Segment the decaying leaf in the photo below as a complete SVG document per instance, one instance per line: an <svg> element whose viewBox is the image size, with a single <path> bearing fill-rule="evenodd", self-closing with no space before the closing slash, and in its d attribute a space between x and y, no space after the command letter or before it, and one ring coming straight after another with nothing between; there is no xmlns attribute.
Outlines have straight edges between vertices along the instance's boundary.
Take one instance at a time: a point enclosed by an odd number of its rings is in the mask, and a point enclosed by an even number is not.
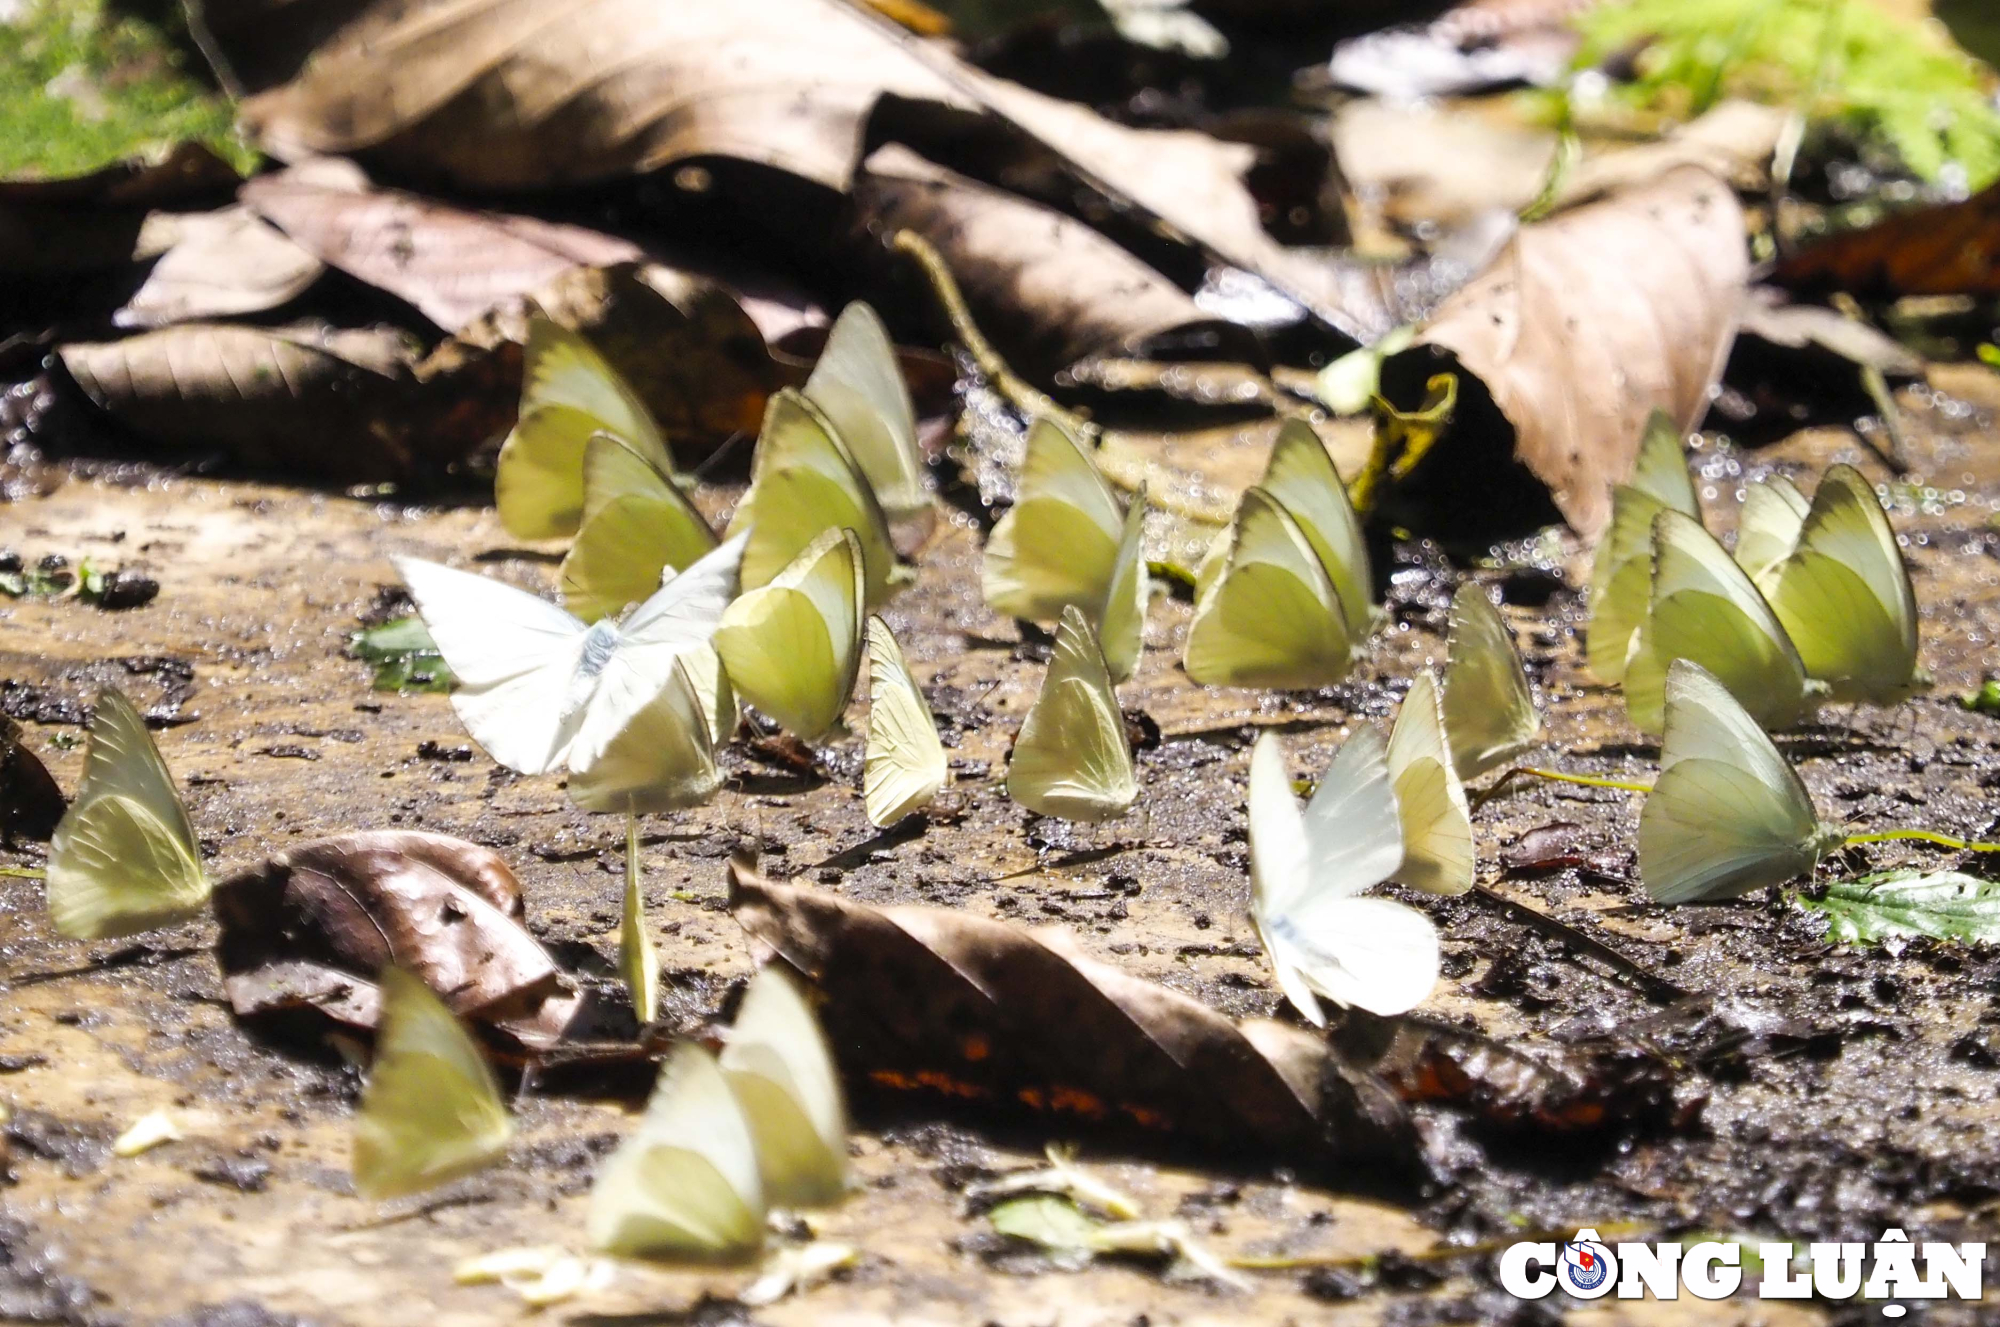
<svg viewBox="0 0 2000 1327"><path fill-rule="evenodd" d="M894 144L871 155L855 184L856 200L870 227L888 234L907 227L928 239L947 260L980 321L1036 368L1059 368L1092 355L1136 353L1149 338L1212 322L1187 293L1096 231L1060 213L960 177Z"/></svg>
<svg viewBox="0 0 2000 1327"><path fill-rule="evenodd" d="M183 142L162 157L118 163L81 177L0 181L0 272L33 277L98 270L131 262L149 210L202 205L224 200L240 181L235 171L205 146Z"/></svg>
<svg viewBox="0 0 2000 1327"><path fill-rule="evenodd" d="M606 266L640 259L640 250L631 242L586 229L523 216L469 211L400 191L374 189L359 168L344 160L322 159L251 180L239 192L244 204L323 262L406 301L447 332L454 332L489 310L535 292L572 268Z"/></svg>
<svg viewBox="0 0 2000 1327"><path fill-rule="evenodd" d="M1314 1161L1350 1177L1357 1169L1406 1180L1422 1168L1416 1137L1401 1110L1377 1080L1354 1072L1311 1033L1264 1019L1235 1023L1191 998L1084 957L1059 929L1030 932L954 910L916 906L877 910L826 892L774 883L740 860L730 867L730 904L739 923L827 997L819 1012L855 1090L915 1091L1002 1115L1028 1113L1143 1134L1177 1136L1229 1152L1285 1157L1289 1165Z"/></svg>
<svg viewBox="0 0 2000 1327"><path fill-rule="evenodd" d="M529 1048L554 1046L577 1009L579 999L524 924L520 887L508 866L492 851L448 836L406 831L348 833L286 849L218 884L212 900L221 930L217 950L232 1008L244 1019L304 1012L352 1029L373 1029L380 1009L375 975L391 963L425 981L457 1015L496 1030Z"/></svg>
<svg viewBox="0 0 2000 1327"><path fill-rule="evenodd" d="M59 352L63 365L93 403L141 436L179 446L226 450L239 463L345 483L404 479L460 457L485 435L467 438L437 424L438 402L424 399L406 366L412 346L394 329L270 328L192 321L114 342L66 344Z"/></svg>
<svg viewBox="0 0 2000 1327"><path fill-rule="evenodd" d="M1841 290L1860 298L1892 298L1929 295L1967 295L1985 297L2000 295L2000 198L2000 184L1963 201L1929 206L1894 215L1876 225L1818 242L1780 263L1770 277L1777 284L1805 294Z"/></svg>
<svg viewBox="0 0 2000 1327"><path fill-rule="evenodd" d="M1585 538L1595 538L1609 517L1611 487L1629 477L1647 416L1660 408L1684 428L1697 423L1732 343L1749 269L1742 211L1728 186L1700 168L1679 166L1653 183L1523 228L1487 271L1446 300L1410 349L1384 362L1384 393L1400 405L1421 399L1423 383L1442 369L1454 368L1479 385L1496 410L1482 410L1464 383L1458 423L1407 485L1403 500L1429 515L1405 520L1413 528L1449 528L1444 513L1491 512L1509 455L1540 482L1564 518Z"/></svg>
<svg viewBox="0 0 2000 1327"><path fill-rule="evenodd" d="M12 719L0 714L0 844L9 844L17 837L46 842L67 809L67 800L39 757L22 742L20 726Z"/></svg>
<svg viewBox="0 0 2000 1327"><path fill-rule="evenodd" d="M1823 898L1800 897L1799 905L1828 919L1828 939L1841 943L1878 942L1892 938L1924 936L1989 944L2000 942L2000 883L1954 871L1924 872L1902 869L1868 875L1856 880L1832 882Z"/></svg>
<svg viewBox="0 0 2000 1327"><path fill-rule="evenodd" d="M113 319L121 327L156 327L179 322L210 320L264 312L284 305L308 289L324 271L321 261L246 208L235 206L208 213L186 214L157 213L149 217L139 236L139 255L160 254L146 281Z"/></svg>

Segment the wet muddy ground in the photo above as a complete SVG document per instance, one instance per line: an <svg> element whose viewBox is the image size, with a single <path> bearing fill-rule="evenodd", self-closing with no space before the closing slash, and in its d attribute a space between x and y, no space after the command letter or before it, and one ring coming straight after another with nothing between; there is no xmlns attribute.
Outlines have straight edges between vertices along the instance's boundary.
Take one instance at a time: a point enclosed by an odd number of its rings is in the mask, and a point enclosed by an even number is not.
<svg viewBox="0 0 2000 1327"><path fill-rule="evenodd" d="M1632 1118L1587 1137L1493 1126L1455 1108L1423 1108L1443 1188L1408 1204L1350 1194L1247 1141L1237 1161L1120 1152L1116 1139L1085 1138L1082 1156L1156 1217L1179 1216L1223 1255L1295 1257L1240 1294L1129 1263L1066 1271L1000 1243L960 1192L969 1179L1035 1162L1051 1134L917 1105L862 1110L855 1145L862 1189L819 1226L863 1252L839 1280L754 1312L732 1303L746 1273L635 1273L548 1316L593 1322L1460 1323L1563 1321L1564 1304L1518 1305L1495 1288L1490 1250L1532 1230L1868 1240L1895 1224L1916 1238L1992 1239L2000 1181L2000 954L1954 946L1829 947L1814 919L1783 898L1667 910L1647 906L1632 877L1636 798L1585 789L1532 785L1496 799L1477 817L1485 894L1415 902L1443 929L1446 978L1420 1013L1563 1065L1638 1065L1657 1111L1611 1095ZM506 1164L418 1204L377 1211L351 1194L345 1147L359 1076L328 1050L254 1042L232 1021L201 923L127 942L75 944L52 934L33 880L0 879L0 1080L13 1182L0 1196L0 1321L487 1324L526 1313L506 1289L452 1283L459 1258L523 1244L580 1248L592 1166L625 1128L633 1101L551 1088L519 1099L520 1135ZM142 570L162 585L149 607L112 613L72 600L0 599L0 700L67 789L80 777L83 705L108 681L171 720L158 734L217 875L318 834L402 826L456 834L501 851L525 884L530 928L590 982L613 986L622 837L614 820L576 812L554 778L515 778L470 749L443 696L380 694L343 648L395 580L386 557L411 552L548 590L559 548L518 546L485 506L414 509L275 486L140 473L67 482L49 496L0 507L0 547ZM1299 774L1316 773L1353 722L1386 720L1414 667L1439 662L1452 574L1406 545L1389 589L1395 623L1346 685L1315 696L1200 690L1177 670L1187 603L1157 603L1140 672L1120 698L1158 723L1161 742L1141 755L1142 805L1127 821L1083 830L1028 817L998 787L1008 742L1039 681L1038 650L980 602L977 528L951 516L923 540L920 583L886 610L952 746L963 813L914 838L871 845L858 791L859 738L833 744L824 783L734 755L735 783L709 808L645 824L649 922L664 951L666 1018L694 1030L715 1014L753 959L722 901L729 849L754 842L767 870L871 903L929 903L1071 931L1087 952L1234 1014L1284 1014L1249 925L1242 806L1251 738L1279 726ZM1913 394L1912 476L1895 490L1938 690L1896 713L1837 712L1790 743L1823 810L1873 826L1909 824L1990 837L2000 770L2000 724L1954 701L1982 679L2000 623L2000 453L1992 420L2000 377L1955 370L1937 380L1973 411ZM1474 570L1500 588L1550 719L1547 764L1644 780L1653 756L1581 670L1581 597L1540 571ZM1883 474L1846 433L1821 429L1750 454L1709 441L1697 458L1713 517L1726 527L1742 480L1772 466L1809 482L1835 458ZM1566 1306L1578 1323L1819 1322L1829 1312L1744 1299L1728 1304ZM1255 475L1267 433L1252 430L1189 449L1224 486ZM133 1160L110 1157L109 1141L140 1115L165 1109L185 1136ZM1850 856L1836 870L1946 858L1901 847ZM17 845L0 864L36 866L40 848Z"/></svg>

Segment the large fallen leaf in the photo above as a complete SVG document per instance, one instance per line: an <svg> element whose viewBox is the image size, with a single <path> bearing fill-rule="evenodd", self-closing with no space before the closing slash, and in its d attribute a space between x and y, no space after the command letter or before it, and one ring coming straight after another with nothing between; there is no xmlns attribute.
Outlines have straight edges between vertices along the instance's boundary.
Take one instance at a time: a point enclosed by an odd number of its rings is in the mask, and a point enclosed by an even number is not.
<svg viewBox="0 0 2000 1327"><path fill-rule="evenodd" d="M238 206L207 213L185 214L157 213L148 219L139 236L139 256L160 255L144 283L114 318L121 327L155 327L178 322L220 319L268 311L286 304L309 288L324 271L322 262L247 209Z"/></svg>
<svg viewBox="0 0 2000 1327"><path fill-rule="evenodd" d="M59 353L65 368L93 403L142 436L177 446L225 449L241 464L343 482L398 480L464 454L468 443L433 428L405 367L410 349L401 334L388 329L280 329L188 322L115 342L66 344Z"/></svg>
<svg viewBox="0 0 2000 1327"><path fill-rule="evenodd" d="M604 266L638 260L642 252L631 242L590 230L523 216L469 211L397 191L374 189L360 169L345 161L328 158L248 181L239 193L244 204L325 263L408 302L444 330L453 333L490 309L534 292L573 268Z"/></svg>
<svg viewBox="0 0 2000 1327"><path fill-rule="evenodd" d="M1655 182L1522 229L1489 268L1444 302L1410 348L1383 364L1384 391L1400 406L1415 407L1431 375L1450 370L1472 377L1482 393L1462 382L1457 423L1415 472L1401 500L1415 510L1397 513L1411 528L1435 528L1470 517L1490 525L1515 514L1496 500L1511 458L1543 485L1559 513L1585 538L1595 538L1608 519L1611 487L1629 476L1646 419L1657 408L1685 428L1698 422L1733 340L1749 269L1742 211L1729 187L1702 169L1678 166Z"/></svg>
<svg viewBox="0 0 2000 1327"><path fill-rule="evenodd" d="M738 861L730 871L730 905L740 925L823 993L822 1017L845 1074L859 1088L917 1091L1004 1116L1028 1111L1069 1121L1186 1138L1229 1151L1408 1177L1421 1168L1416 1137L1402 1111L1379 1082L1351 1070L1320 1038L1288 1025L1254 1018L1239 1025L1186 996L1082 956L1066 933L1051 928L1030 932L954 910L916 906L877 910L823 891L777 884Z"/></svg>
<svg viewBox="0 0 2000 1327"><path fill-rule="evenodd" d="M217 951L231 1005L245 1019L306 1012L350 1029L373 1029L380 1009L375 976L391 963L425 981L457 1015L494 1028L527 1047L545 1047L557 1042L575 1011L579 999L524 924L519 884L502 859L485 848L441 834L393 831L348 834L290 847L218 884L212 902L221 928Z"/></svg>
<svg viewBox="0 0 2000 1327"><path fill-rule="evenodd" d="M1892 216L1878 224L1821 241L1780 263L1770 278L1776 284L1809 294L1838 289L1865 299L1931 295L1968 295L1989 298L2000 294L2000 184L1963 201L1926 207Z"/></svg>
<svg viewBox="0 0 2000 1327"><path fill-rule="evenodd" d="M1877 942L1893 938L1921 936L1987 943L2000 942L2000 883L1951 870L1929 873L1905 869L1874 874L1855 880L1833 882L1822 899L1799 898L1800 906L1828 919L1828 938L1840 943Z"/></svg>
<svg viewBox="0 0 2000 1327"><path fill-rule="evenodd" d="M993 78L840 0L743 0L731 5L663 4L640 0L384 0L317 54L295 81L246 102L241 118L253 136L278 156L363 152L389 170L482 190L546 188L718 157L753 161L846 193L858 167L869 117L884 98L930 106L918 116L928 130L942 123L934 108L993 115L1033 138L1116 210L1150 212L1156 232L1258 276L1333 325L1352 331L1375 316L1343 309L1349 276L1324 257L1283 247L1267 233L1244 177L1259 158L1254 148L1186 131L1132 130L1084 109Z"/></svg>
<svg viewBox="0 0 2000 1327"><path fill-rule="evenodd" d="M906 228L925 236L950 265L981 323L1028 366L1057 369L1090 355L1137 353L1150 338L1212 321L1186 292L1090 227L1016 196L969 181L893 144L872 154L855 184L856 201L871 227L889 233Z"/></svg>

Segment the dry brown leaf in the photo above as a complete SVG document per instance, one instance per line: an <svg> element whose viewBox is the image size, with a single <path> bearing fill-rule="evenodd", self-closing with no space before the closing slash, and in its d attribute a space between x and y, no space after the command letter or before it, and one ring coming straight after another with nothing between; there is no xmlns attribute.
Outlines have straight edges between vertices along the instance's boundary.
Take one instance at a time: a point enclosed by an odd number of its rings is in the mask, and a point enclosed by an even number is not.
<svg viewBox="0 0 2000 1327"><path fill-rule="evenodd" d="M351 1029L371 1029L380 1008L375 976L390 963L424 980L456 1014L499 1030L529 1048L555 1045L577 1009L578 999L552 960L525 928L519 884L503 860L489 850L442 834L393 831L346 834L290 848L218 884L213 903L221 930L217 950L227 992L239 1018L307 1012Z"/></svg>
<svg viewBox="0 0 2000 1327"><path fill-rule="evenodd" d="M1561 182L1560 203L1570 207L1615 191L1646 183L1681 165L1701 166L1745 192L1767 187L1769 163L1777 148L1788 115L1783 109L1730 99L1654 142L1606 151L1586 158Z"/></svg>
<svg viewBox="0 0 2000 1327"><path fill-rule="evenodd" d="M208 213L186 214L157 213L147 219L138 239L138 256L145 257L156 251L160 256L142 286L113 318L121 327L156 327L178 322L218 319L264 312L282 306L308 289L325 269L320 261L247 209L239 206Z"/></svg>
<svg viewBox="0 0 2000 1327"><path fill-rule="evenodd" d="M1926 207L1892 216L1877 225L1824 240L1780 263L1770 280L1794 291L1817 293L1840 290L1866 299L1932 295L1969 295L1989 298L2000 294L2000 184L1961 202Z"/></svg>
<svg viewBox="0 0 2000 1327"><path fill-rule="evenodd" d="M325 263L408 302L444 330L453 333L486 312L537 290L578 266L601 267L641 258L637 245L599 232L523 216L469 211L397 191L374 189L359 168L338 159L321 159L247 182L239 193L244 204Z"/></svg>
<svg viewBox="0 0 2000 1327"><path fill-rule="evenodd" d="M1900 377L1918 377L1924 372L1924 360L1899 342L1866 323L1820 305L1786 303L1780 291L1760 285L1747 292L1739 335L1756 337L1792 351L1816 347L1855 364Z"/></svg>
<svg viewBox="0 0 2000 1327"><path fill-rule="evenodd" d="M1384 363L1384 387L1397 403L1414 406L1431 374L1460 369L1483 387L1497 413L1461 392L1458 420L1414 476L1402 500L1433 513L1408 518L1415 528L1440 528L1438 511L1483 512L1488 521L1526 514L1494 510L1508 455L1545 487L1557 511L1583 536L1594 539L1608 519L1611 487L1629 477L1647 415L1660 408L1685 429L1698 422L1732 344L1749 270L1743 215L1731 188L1702 169L1683 166L1642 187L1523 228L1488 269L1444 302L1410 349Z"/></svg>
<svg viewBox="0 0 2000 1327"><path fill-rule="evenodd" d="M0 845L11 845L16 837L45 842L50 838L67 808L67 800L41 760L22 740L21 726L11 718L0 714Z"/></svg>
<svg viewBox="0 0 2000 1327"><path fill-rule="evenodd" d="M1091 228L1015 195L976 184L894 144L871 155L855 184L856 202L871 228L888 234L907 227L927 238L950 264L979 320L1031 369L1056 369L1091 355L1134 353L1152 336L1211 321L1184 291Z"/></svg>
<svg viewBox="0 0 2000 1327"><path fill-rule="evenodd" d="M821 1016L847 1076L858 1088L921 1093L1002 1116L1026 1114L1142 1134L1183 1138L1221 1149L1407 1178L1421 1168L1417 1138L1405 1115L1379 1081L1350 1069L1318 1036L1261 1018L1237 1024L1193 999L1082 956L1066 933L1052 928L1031 932L955 910L917 906L875 909L826 892L774 883L740 860L730 867L730 905L741 925L824 994Z"/></svg>
<svg viewBox="0 0 2000 1327"><path fill-rule="evenodd" d="M114 342L69 344L58 351L64 366L93 403L142 436L175 445L227 449L240 464L343 482L398 480L465 453L466 441L440 431L419 407L414 381L405 369L411 348L402 334L390 329L278 329L208 323L184 323Z"/></svg>

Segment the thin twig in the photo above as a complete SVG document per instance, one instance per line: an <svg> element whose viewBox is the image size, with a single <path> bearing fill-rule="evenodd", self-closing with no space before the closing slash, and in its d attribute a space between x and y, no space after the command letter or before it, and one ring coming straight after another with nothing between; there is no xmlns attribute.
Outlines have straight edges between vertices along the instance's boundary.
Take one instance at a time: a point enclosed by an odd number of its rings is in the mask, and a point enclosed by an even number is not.
<svg viewBox="0 0 2000 1327"><path fill-rule="evenodd" d="M1625 976L1639 983L1650 999L1680 999L1692 994L1687 989L1657 974L1613 946L1551 915L1499 892L1488 885L1474 885L1474 893L1502 906L1520 920L1560 941L1589 953Z"/></svg>

